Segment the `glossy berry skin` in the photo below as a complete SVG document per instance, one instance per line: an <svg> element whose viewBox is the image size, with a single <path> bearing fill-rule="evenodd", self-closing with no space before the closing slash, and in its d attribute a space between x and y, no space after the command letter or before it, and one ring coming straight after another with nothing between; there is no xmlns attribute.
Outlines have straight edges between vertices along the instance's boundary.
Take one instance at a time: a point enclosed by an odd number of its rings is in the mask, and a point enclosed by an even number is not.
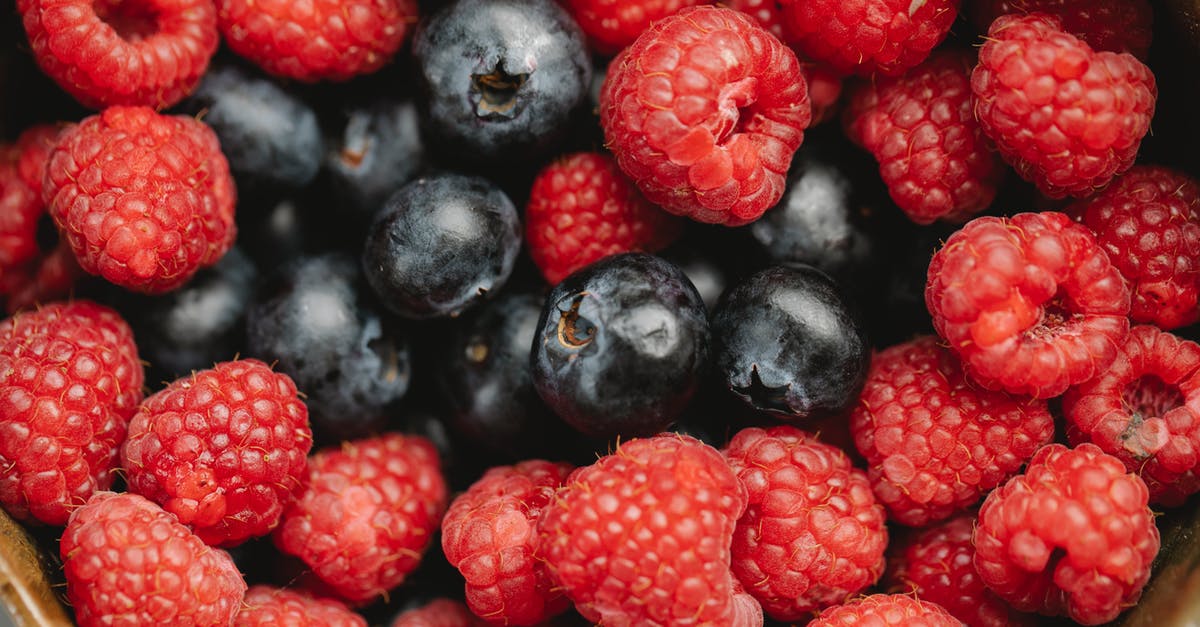
<svg viewBox="0 0 1200 627"><path fill-rule="evenodd" d="M1042 398L1058 396L1070 385L1084 382L1102 371L1115 358L1116 346L1129 331L1130 290L1089 230L1057 212L1021 213L1011 217L978 217L950 236L929 262L925 300L937 331L962 360L969 376L983 387Z"/></svg>
<svg viewBox="0 0 1200 627"><path fill-rule="evenodd" d="M546 299L536 328L530 360L534 385L541 397L563 420L582 433L595 437L642 436L662 432L683 410L696 389L707 362L709 340L706 310L698 292L679 268L661 258L641 253L630 253L605 258L569 276L553 288Z"/></svg>
<svg viewBox="0 0 1200 627"><path fill-rule="evenodd" d="M86 301L48 304L34 311L19 313L0 324L0 505L17 520L63 526L71 512L97 491L110 489L115 478L120 444L125 438L128 421L142 397L143 372L132 333L117 311Z"/></svg>
<svg viewBox="0 0 1200 627"><path fill-rule="evenodd" d="M803 265L786 266L780 265L761 270L730 289L723 297L712 316L713 362L722 383L737 396L754 408L774 413L778 417L796 419L839 413L852 406L865 380L869 359L869 346L865 331L851 307L829 276L812 267Z"/></svg>
<svg viewBox="0 0 1200 627"><path fill-rule="evenodd" d="M340 253L301 258L282 268L264 284L247 314L247 352L290 376L305 394L313 425L319 436L330 436L340 439L363 435L378 428L408 389L410 373L408 345L395 326L370 298L353 259Z"/></svg>
<svg viewBox="0 0 1200 627"><path fill-rule="evenodd" d="M432 146L452 147L455 159L490 165L507 163L509 159L540 155L563 137L572 114L586 101L592 66L581 30L560 5L552 0L455 0L423 21L414 37L413 50L423 97L421 103Z"/></svg>
<svg viewBox="0 0 1200 627"><path fill-rule="evenodd" d="M513 204L503 192L485 179L454 174L438 174L417 179L397 191L376 216L368 231L361 258L366 279L383 304L394 313L411 318L427 318L458 315L504 285L512 271L521 243L520 219Z"/></svg>
<svg viewBox="0 0 1200 627"><path fill-rule="evenodd" d="M426 149L420 135L418 110L413 100L393 100L389 99L354 108L345 114L345 122L340 135L333 140L325 160L325 167L340 198L346 205L363 215L370 216L382 209L388 197L418 174L425 165Z"/></svg>
<svg viewBox="0 0 1200 627"><path fill-rule="evenodd" d="M633 43L639 35L654 22L674 14L683 8L703 4L710 4L709 0L567 0L564 5L587 36L591 49L598 54L611 56Z"/></svg>
<svg viewBox="0 0 1200 627"><path fill-rule="evenodd" d="M1066 616L1086 626L1108 622L1137 602L1150 574L1151 563L1160 548L1160 536L1148 504L1148 492L1144 481L1127 471L1121 462L1088 442L1071 449L1056 443L1042 448L1030 462L1024 474L1016 476L987 496L980 510L974 536L976 569L986 586L1019 610Z"/></svg>
<svg viewBox="0 0 1200 627"><path fill-rule="evenodd" d="M422 606L407 610L396 616L389 627L482 627L488 624L473 614L462 602L446 598L437 598Z"/></svg>
<svg viewBox="0 0 1200 627"><path fill-rule="evenodd" d="M749 494L748 508L737 524L731 548L733 573L762 605L765 613L776 620L799 621L826 606L833 605L870 587L884 571L884 551L888 542L884 508L875 499L865 472L852 467L851 459L837 447L823 443L792 426L778 426L767 429L747 428L737 433L722 452Z"/></svg>
<svg viewBox="0 0 1200 627"><path fill-rule="evenodd" d="M996 18L1005 14L1048 13L1060 19L1065 31L1081 39L1097 51L1127 52L1143 60L1147 58L1153 35L1153 10L1148 0L1129 0L1097 3L1090 0L970 0L966 5L968 15L979 30L985 33Z"/></svg>
<svg viewBox="0 0 1200 627"><path fill-rule="evenodd" d="M260 584L249 588L233 623L234 627L367 627L367 621L337 600L325 598L315 598L293 590Z"/></svg>
<svg viewBox="0 0 1200 627"><path fill-rule="evenodd" d="M436 451L430 442L417 436L389 434L368 439L344 442L339 446L320 450L309 459L305 488L286 511L272 538L282 553L299 557L328 589L352 604L364 604L397 587L418 564L438 525L447 503L447 492Z"/></svg>
<svg viewBox="0 0 1200 627"><path fill-rule="evenodd" d="M933 602L902 594L872 594L825 610L809 623L807 627L839 627L849 625L869 625L883 627L961 627L962 623L942 607Z"/></svg>
<svg viewBox="0 0 1200 627"><path fill-rule="evenodd" d="M729 8L703 6L687 8L655 23L610 64L601 93L600 115L607 146L613 151L622 170L634 180L648 199L670 212L703 222L735 226L751 222L780 199L791 158L801 143L812 116L807 89L794 53L747 15Z"/></svg>
<svg viewBox="0 0 1200 627"><path fill-rule="evenodd" d="M228 554L206 545L171 515L152 502L138 495L98 492L73 512L62 535L60 550L70 603L80 627L121 624L189 624L230 625L240 607L247 586Z"/></svg>

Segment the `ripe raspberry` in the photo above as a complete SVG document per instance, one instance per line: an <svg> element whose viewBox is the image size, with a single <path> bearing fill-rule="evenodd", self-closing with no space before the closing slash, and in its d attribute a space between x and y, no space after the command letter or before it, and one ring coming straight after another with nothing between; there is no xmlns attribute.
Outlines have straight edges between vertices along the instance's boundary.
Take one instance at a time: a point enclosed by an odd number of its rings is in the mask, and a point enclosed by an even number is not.
<svg viewBox="0 0 1200 627"><path fill-rule="evenodd" d="M958 12L959 0L865 0L857 2L844 2L840 0L778 0L782 7L784 38L808 58L826 63L842 74L881 75L896 76L921 63L946 36Z"/></svg>
<svg viewBox="0 0 1200 627"><path fill-rule="evenodd" d="M1129 289L1089 231L1060 212L1022 213L1010 218L978 217L953 234L933 257L928 269L925 299L935 328L962 360L969 376L985 387L1046 399L1061 394L1068 386L1086 381L1107 367L1115 357L1116 347L1128 333Z"/></svg>
<svg viewBox="0 0 1200 627"><path fill-rule="evenodd" d="M612 55L629 46L654 22L679 12L682 8L706 4L711 4L713 0L564 0L563 4L586 35L593 51L602 55Z"/></svg>
<svg viewBox="0 0 1200 627"><path fill-rule="evenodd" d="M832 119L836 116L843 89L843 81L841 75L837 74L827 65L801 59L801 72L806 81L812 110L810 127Z"/></svg>
<svg viewBox="0 0 1200 627"><path fill-rule="evenodd" d="M232 623L247 589L245 582L228 554L205 544L171 515L139 495L98 492L71 514L61 539L60 550L67 587L67 595L80 627L96 625L227 625Z"/></svg>
<svg viewBox="0 0 1200 627"><path fill-rule="evenodd" d="M838 448L822 443L793 426L779 426L768 429L745 428L733 437L724 453L749 495L749 507L738 521L731 548L733 574L760 603L768 616L781 621L796 621L824 607L837 604L875 583L885 568L884 553L887 543L884 511L872 494L866 473L852 467L850 459Z"/></svg>
<svg viewBox="0 0 1200 627"><path fill-rule="evenodd" d="M850 418L856 446L866 459L875 496L887 507L890 519L916 528L941 520L979 501L983 495L1018 472L1036 450L1054 438L1054 423L1046 402L980 389L965 377L960 361L928 335L884 350L872 358L866 385Z"/></svg>
<svg viewBox="0 0 1200 627"><path fill-rule="evenodd" d="M1118 2L1097 2L1093 0L973 0L967 3L972 22L984 33L998 16L1011 13L1024 14L1039 12L1053 15L1061 20L1064 30L1086 42L1096 51L1127 52L1143 60L1147 58L1152 38L1153 12L1148 0L1122 0Z"/></svg>
<svg viewBox="0 0 1200 627"><path fill-rule="evenodd" d="M923 600L936 603L971 627L1031 627L1038 623L1033 617L1016 611L987 588L979 577L973 564L975 550L972 541L975 517L968 514L947 520L903 538L889 550L888 572L885 576L885 584L889 590L911 594Z"/></svg>
<svg viewBox="0 0 1200 627"><path fill-rule="evenodd" d="M814 620L808 623L807 627L841 627L851 625L869 625L873 627L961 627L962 623L943 608L934 602L901 594L872 594L825 610Z"/></svg>
<svg viewBox="0 0 1200 627"><path fill-rule="evenodd" d="M1120 461L1086 442L1071 450L1060 444L1047 445L1036 453L1025 471L988 495L980 510L974 536L976 569L987 586L1019 610L1065 616L1089 626L1107 622L1135 603L1149 577L1151 563L1159 548L1159 536L1148 501L1146 484L1134 474L1128 474Z"/></svg>
<svg viewBox="0 0 1200 627"><path fill-rule="evenodd" d="M250 359L222 363L178 380L144 400L132 420L120 455L130 490L159 503L208 544L228 547L267 533L278 523L283 510L299 491L313 437L305 405L298 398L294 381L259 361Z"/></svg>
<svg viewBox="0 0 1200 627"><path fill-rule="evenodd" d="M185 283L198 269L215 264L230 246L235 238L233 181L214 132L193 117L161 115L146 107L111 107L62 132L49 158L43 192L50 213L68 241L83 269L127 288L150 293L166 292Z"/></svg>
<svg viewBox="0 0 1200 627"><path fill-rule="evenodd" d="M649 203L619 169L611 157L602 153L574 153L543 168L534 181L526 211L526 233L530 255L549 283L555 284L576 270L609 255L637 251L654 253L670 244L682 231L682 221Z"/></svg>
<svg viewBox="0 0 1200 627"><path fill-rule="evenodd" d="M1131 317L1134 321L1155 324L1167 330L1187 325L1197 321L1200 290L1200 186L1190 177L1164 167L1135 166L1093 198L1073 204L1070 211L1093 232L1113 263L1130 284L1133 294Z"/></svg>
<svg viewBox="0 0 1200 627"><path fill-rule="evenodd" d="M119 446L125 438L127 424L142 396L143 372L131 330L117 312L89 301L50 304L32 312L20 313L0 323L0 505L17 519L56 525L66 524L69 513L96 491L109 489L113 482Z"/></svg>
<svg viewBox="0 0 1200 627"><path fill-rule="evenodd" d="M1063 411L1070 422L1068 433L1072 442L1091 442L1122 461L1128 471L1137 474L1146 482L1152 502L1169 506L1181 505L1189 495L1200 490L1200 345L1146 325L1133 328L1110 366L1094 378L1068 389L1063 398Z"/></svg>
<svg viewBox="0 0 1200 627"><path fill-rule="evenodd" d="M1157 90L1154 74L1131 55L1095 51L1083 41L1062 31L1060 19L1045 14L1005 15L993 21L971 79L976 117L1005 160L1049 198L1089 196L1132 165L1154 112Z"/></svg>
<svg viewBox="0 0 1200 627"><path fill-rule="evenodd" d="M347 608L343 603L332 599L317 599L295 591L256 584L247 591L234 623L234 627L367 627L365 619Z"/></svg>
<svg viewBox="0 0 1200 627"><path fill-rule="evenodd" d="M438 598L421 607L403 612L391 623L391 627L485 627L487 623L473 615L467 607L458 601L442 598Z"/></svg>
<svg viewBox="0 0 1200 627"><path fill-rule="evenodd" d="M342 444L338 447L321 450L309 459L306 487L284 514L272 537L281 552L299 557L334 592L354 604L369 602L400 584L418 564L446 508L447 492L435 447L423 437L389 434Z"/></svg>
<svg viewBox="0 0 1200 627"><path fill-rule="evenodd" d="M991 204L1004 173L1003 163L990 149L972 109L969 75L974 61L968 52L950 51L937 54L902 76L894 78L883 77L861 84L851 95L844 119L848 137L873 154L880 165L880 172L892 198L913 222L926 225L936 220L963 221Z"/></svg>
<svg viewBox="0 0 1200 627"><path fill-rule="evenodd" d="M538 517L573 468L567 464L556 464L540 460L529 460L511 466L493 467L452 502L442 522L442 547L448 561L461 572L466 581L466 600L473 613L498 625L535 625L567 609L569 604L536 557Z"/></svg>
<svg viewBox="0 0 1200 627"><path fill-rule="evenodd" d="M556 501L543 510L539 522L542 556L551 572L586 619L612 626L687 624L762 624L760 609L757 623L753 619L758 606L744 594L736 596L730 566L730 548L735 523L746 507L746 491L718 451L689 436L664 434L648 438L635 438L619 444L616 452L574 472L559 490Z"/></svg>
<svg viewBox="0 0 1200 627"><path fill-rule="evenodd" d="M727 7L744 13L752 17L764 28L778 39L783 40L784 36L781 4L776 0L725 0L722 4Z"/></svg>
<svg viewBox="0 0 1200 627"><path fill-rule="evenodd" d="M375 72L388 63L401 46L412 25L417 22L417 0L315 0L311 2L295 3L285 0L216 0L218 25L224 40L231 50L258 65L269 73L306 82L347 80L356 76Z"/></svg>
<svg viewBox="0 0 1200 627"><path fill-rule="evenodd" d="M610 64L600 97L600 116L608 146L612 149L622 170L633 179L649 200L669 211L704 222L733 226L752 222L781 198L791 157L799 147L812 115L805 83L794 53L744 14L723 7L700 6L686 9L655 23Z"/></svg>

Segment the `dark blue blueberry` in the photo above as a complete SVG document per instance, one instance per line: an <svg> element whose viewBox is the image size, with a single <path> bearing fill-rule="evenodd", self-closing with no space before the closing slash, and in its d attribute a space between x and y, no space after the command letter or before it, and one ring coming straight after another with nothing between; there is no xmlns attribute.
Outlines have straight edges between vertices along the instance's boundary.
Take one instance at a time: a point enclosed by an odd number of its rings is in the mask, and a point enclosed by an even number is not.
<svg viewBox="0 0 1200 627"><path fill-rule="evenodd" d="M685 409L707 365L708 326L704 304L697 290L678 267L658 257L636 252L606 258L574 273L555 286L545 301L538 323L531 356L533 380L539 394L563 420L585 434L596 437L649 435L664 430Z"/></svg>
<svg viewBox="0 0 1200 627"><path fill-rule="evenodd" d="M712 325L714 366L727 387L751 406L787 417L814 417L844 411L856 400L866 377L870 349L865 329L833 280L826 274L810 266L770 266L731 288L714 311Z"/></svg>
<svg viewBox="0 0 1200 627"><path fill-rule="evenodd" d="M484 299L504 284L512 271L521 243L520 220L514 205L505 194L485 179L454 174L439 174L421 178L403 187L390 198L369 229L362 253L362 264L368 281L386 307L401 315L412 318L427 318L456 315Z"/></svg>
<svg viewBox="0 0 1200 627"><path fill-rule="evenodd" d="M260 291L249 312L247 322L247 348L251 355L272 364L293 378L299 390L304 393L314 428L322 435L340 439L364 435L381 427L409 388L410 366L407 344L393 322L383 315L371 300L353 258L343 253L301 258L281 268Z"/></svg>
<svg viewBox="0 0 1200 627"><path fill-rule="evenodd" d="M586 102L592 66L580 29L562 7L552 0L458 0L430 16L419 28L414 38L413 53L422 85L425 122L432 146L456 157L481 163L502 163L512 159L539 154L561 139L574 113Z"/></svg>
<svg viewBox="0 0 1200 627"><path fill-rule="evenodd" d="M365 215L370 215L380 210L389 196L415 176L424 165L425 151L420 135L418 115L415 105L409 99L379 102L349 111L341 136L332 147L326 160L326 167L341 200L349 207Z"/></svg>

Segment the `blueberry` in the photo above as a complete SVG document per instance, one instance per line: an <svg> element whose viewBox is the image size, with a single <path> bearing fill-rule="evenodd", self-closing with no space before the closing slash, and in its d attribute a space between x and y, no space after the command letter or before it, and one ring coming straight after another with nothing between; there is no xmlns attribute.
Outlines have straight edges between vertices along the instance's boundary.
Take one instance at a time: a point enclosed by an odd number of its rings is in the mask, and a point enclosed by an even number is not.
<svg viewBox="0 0 1200 627"><path fill-rule="evenodd" d="M707 364L708 327L704 302L682 270L661 258L636 252L605 258L572 274L552 289L541 311L531 357L533 380L539 394L560 417L583 433L597 437L652 435L664 429L685 409Z"/></svg>
<svg viewBox="0 0 1200 627"><path fill-rule="evenodd" d="M412 46L422 85L426 129L437 146L453 149L455 157L486 163L498 163L518 157L540 154L563 136L575 111L586 102L592 66L580 29L561 6L551 0L458 0L432 15L418 29Z"/></svg>
<svg viewBox="0 0 1200 627"><path fill-rule="evenodd" d="M712 325L714 366L728 388L753 407L783 416L806 418L844 411L855 401L865 380L869 357L869 346L866 331L832 279L824 273L808 265L781 266L766 268L731 288L714 311Z"/></svg>
<svg viewBox="0 0 1200 627"><path fill-rule="evenodd" d="M352 256L336 253L299 259L283 267L259 292L247 316L247 346L250 354L272 364L293 378L299 390L304 393L314 428L324 435L340 438L358 437L379 428L408 389L410 370L408 349L394 322L384 316L370 298Z"/></svg>
<svg viewBox="0 0 1200 627"><path fill-rule="evenodd" d="M340 198L351 208L365 215L376 213L391 194L414 177L424 165L424 145L420 137L418 115L415 104L410 100L386 100L348 111L342 134L327 156L326 166Z"/></svg>
<svg viewBox="0 0 1200 627"><path fill-rule="evenodd" d="M362 253L362 262L368 282L389 309L408 318L427 318L456 315L485 298L504 284L512 271L521 244L521 226L515 207L506 195L485 179L454 174L440 174L419 179L402 188L390 198L369 229Z"/></svg>

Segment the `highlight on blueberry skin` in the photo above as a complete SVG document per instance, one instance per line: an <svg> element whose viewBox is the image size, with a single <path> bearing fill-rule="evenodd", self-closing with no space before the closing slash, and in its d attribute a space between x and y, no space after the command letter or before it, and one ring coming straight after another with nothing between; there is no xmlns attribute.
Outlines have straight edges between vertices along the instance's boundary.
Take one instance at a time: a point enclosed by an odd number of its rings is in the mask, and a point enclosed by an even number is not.
<svg viewBox="0 0 1200 627"><path fill-rule="evenodd" d="M694 393L707 364L709 337L705 305L696 289L680 269L662 258L638 252L607 257L572 274L552 289L543 306L530 357L534 384L542 399L566 422L585 435L605 438L647 436L664 430L679 416Z"/></svg>
<svg viewBox="0 0 1200 627"><path fill-rule="evenodd" d="M504 285L512 271L521 243L521 224L515 206L503 192L485 179L455 174L440 174L418 179L397 191L373 221L363 247L362 262L367 281L386 307L400 316L417 319L456 316Z"/></svg>
<svg viewBox="0 0 1200 627"><path fill-rule="evenodd" d="M753 407L786 418L820 417L844 411L855 401L864 384L869 363L870 347L864 327L831 278L816 268L797 264L774 266L760 271L734 287L724 296L714 312L712 322L714 366L719 377L734 394Z"/></svg>

